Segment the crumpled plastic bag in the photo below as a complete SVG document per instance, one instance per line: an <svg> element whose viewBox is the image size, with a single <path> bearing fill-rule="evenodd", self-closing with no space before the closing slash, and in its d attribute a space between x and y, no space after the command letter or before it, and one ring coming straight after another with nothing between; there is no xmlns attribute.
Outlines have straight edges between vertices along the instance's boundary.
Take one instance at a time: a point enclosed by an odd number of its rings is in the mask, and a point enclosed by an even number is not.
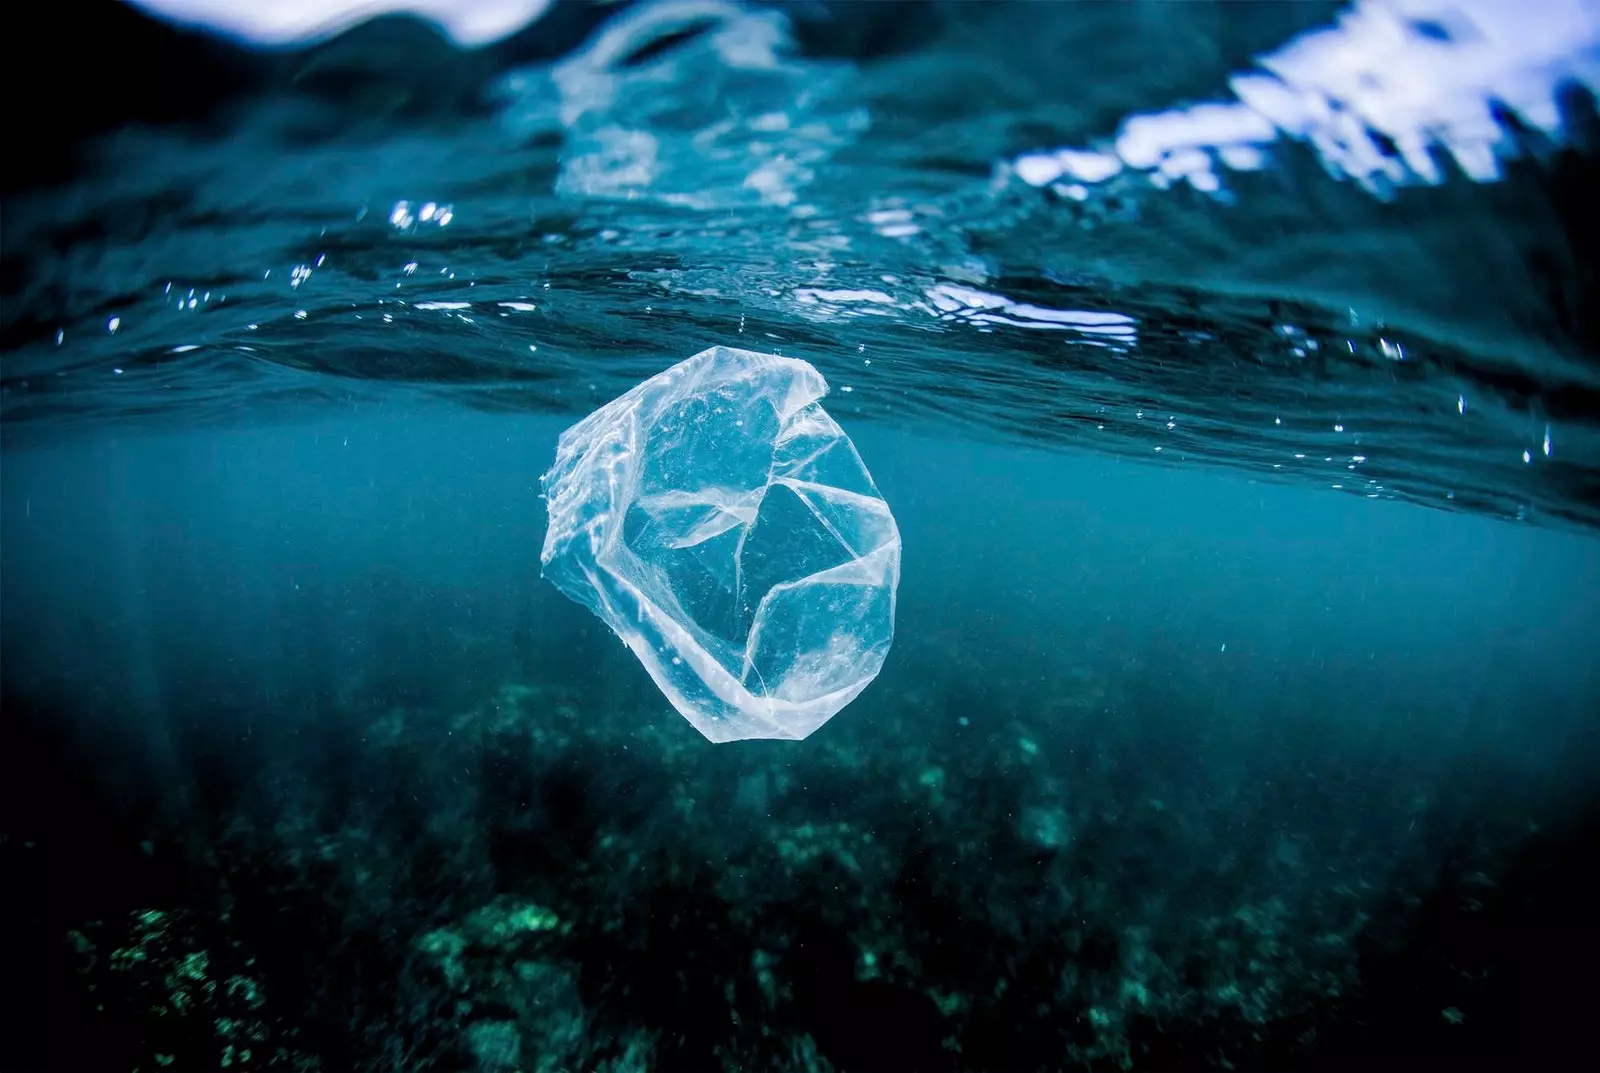
<svg viewBox="0 0 1600 1073"><path fill-rule="evenodd" d="M545 575L568 597L590 609L627 644L674 707L708 739L719 742L751 738L804 739L850 702L879 674L892 642L901 545L897 524L850 439L819 404L828 387L817 369L801 360L716 346L675 365L599 409L560 435L554 466L542 477L550 518L541 558Z"/></svg>

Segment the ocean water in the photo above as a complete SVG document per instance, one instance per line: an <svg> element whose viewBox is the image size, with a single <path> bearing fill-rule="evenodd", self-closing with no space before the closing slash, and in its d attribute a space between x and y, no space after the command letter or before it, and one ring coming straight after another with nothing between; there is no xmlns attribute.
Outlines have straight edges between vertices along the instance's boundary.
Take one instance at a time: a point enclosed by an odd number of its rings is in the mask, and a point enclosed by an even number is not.
<svg viewBox="0 0 1600 1073"><path fill-rule="evenodd" d="M1359 4L443 4L434 23L403 14L294 30L171 23L155 1L27 12L3 44L14 126L0 221L0 870L8 896L2 1069L940 1070L1582 1068L1599 938L1588 871L1600 834L1600 325L1594 316L1600 11L1592 4L1372 0ZM619 639L540 577L544 473L562 429L657 371L717 343L810 360L898 522L905 545L893 650L875 683L806 741L711 744L673 710Z"/></svg>

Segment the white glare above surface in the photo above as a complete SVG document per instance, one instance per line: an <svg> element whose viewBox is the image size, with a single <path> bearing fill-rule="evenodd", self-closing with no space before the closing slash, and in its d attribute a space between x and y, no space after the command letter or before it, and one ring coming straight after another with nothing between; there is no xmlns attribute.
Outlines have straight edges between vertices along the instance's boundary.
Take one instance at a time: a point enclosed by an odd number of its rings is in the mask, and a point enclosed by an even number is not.
<svg viewBox="0 0 1600 1073"><path fill-rule="evenodd" d="M261 0L128 0L150 14L185 25L206 29L264 46L299 45L330 37L369 19L389 14L410 14L432 21L459 46L474 47L490 44L520 30L542 16L551 0Z"/></svg>

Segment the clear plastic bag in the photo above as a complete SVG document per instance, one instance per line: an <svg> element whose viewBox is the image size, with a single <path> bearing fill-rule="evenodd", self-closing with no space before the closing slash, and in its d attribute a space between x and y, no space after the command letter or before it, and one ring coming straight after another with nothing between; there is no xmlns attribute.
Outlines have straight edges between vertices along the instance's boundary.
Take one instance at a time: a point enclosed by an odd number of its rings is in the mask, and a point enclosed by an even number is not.
<svg viewBox="0 0 1600 1073"><path fill-rule="evenodd" d="M543 478L550 522L541 558L546 576L568 597L589 608L623 639L677 710L711 741L806 737L854 699L880 671L892 642L901 548L898 526L851 441L819 404L828 387L816 369L804 361L719 346L702 352L644 382L561 434L554 465Z"/></svg>

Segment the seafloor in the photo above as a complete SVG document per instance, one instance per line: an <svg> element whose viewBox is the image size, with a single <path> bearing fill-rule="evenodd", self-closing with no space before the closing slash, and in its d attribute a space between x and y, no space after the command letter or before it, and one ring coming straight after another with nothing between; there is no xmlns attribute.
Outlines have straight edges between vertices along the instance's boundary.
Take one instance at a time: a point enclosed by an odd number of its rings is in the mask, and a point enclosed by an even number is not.
<svg viewBox="0 0 1600 1073"><path fill-rule="evenodd" d="M1239 745L1224 726L1144 711L1090 669L1076 666L1042 683L969 693L936 684L879 698L873 720L842 718L808 742L711 746L651 700L509 681L457 711L343 700L345 718L239 728L197 713L174 721L158 751L106 731L91 743L46 704L6 706L4 876L14 896L11 963L50 967L11 1002L19 1027L4 1068L136 1069L813 1070L1563 1067L1580 1055L1588 1002L1573 969L1597 963L1583 845L1596 845L1595 800L1547 782L1534 788L1463 757L1425 792L1383 767L1351 783L1361 755L1348 735L1299 725L1252 745L1253 767L1225 776ZM1409 817L1408 829L1375 837L1363 817Z"/></svg>

